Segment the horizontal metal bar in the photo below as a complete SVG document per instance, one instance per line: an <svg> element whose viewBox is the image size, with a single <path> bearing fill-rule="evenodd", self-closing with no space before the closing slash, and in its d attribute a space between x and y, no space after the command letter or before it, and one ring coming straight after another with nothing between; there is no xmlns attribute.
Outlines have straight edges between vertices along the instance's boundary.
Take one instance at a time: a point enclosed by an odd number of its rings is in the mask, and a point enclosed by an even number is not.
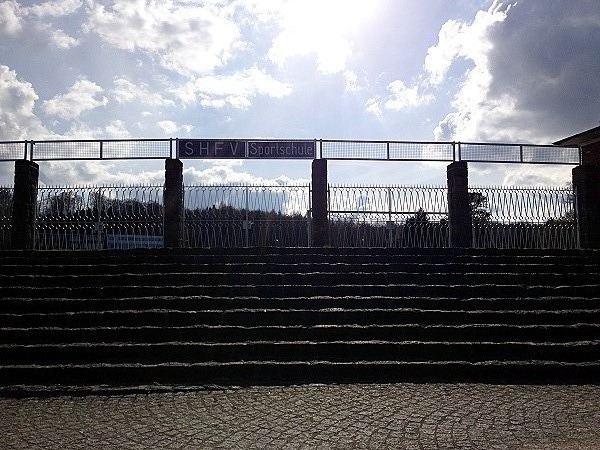
<svg viewBox="0 0 600 450"><path fill-rule="evenodd" d="M580 153L578 147L559 147L551 145L496 143L383 140L318 139L313 141L319 144L319 157L335 161L361 160L365 161L444 162L451 162L456 159L467 162L480 163L559 165L580 165ZM42 161L111 160L155 160L173 157L173 138L155 138L153 139L106 139L50 140L0 141L0 161L15 161L21 158L22 151L16 149L15 145L23 145L31 160ZM546 157L532 151L545 149L554 151ZM265 142L294 142L289 139L264 139ZM143 146L151 143L165 143L164 147ZM121 149L110 144L120 144L125 145ZM339 146L327 146L327 144L339 144ZM128 153L128 156L120 156L120 153ZM82 144L83 148L78 148L76 144ZM483 159L482 154L491 156ZM506 150L511 154L507 159ZM570 155L575 150L577 155Z"/></svg>

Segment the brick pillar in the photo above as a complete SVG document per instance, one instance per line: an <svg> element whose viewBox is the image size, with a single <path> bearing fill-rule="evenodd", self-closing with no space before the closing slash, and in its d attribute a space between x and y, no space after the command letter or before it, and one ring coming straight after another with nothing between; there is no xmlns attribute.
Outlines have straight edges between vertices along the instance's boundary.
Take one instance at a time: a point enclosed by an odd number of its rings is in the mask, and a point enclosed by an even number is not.
<svg viewBox="0 0 600 450"><path fill-rule="evenodd" d="M13 207L11 223L11 245L13 249L22 250L32 250L35 246L35 227L38 183L39 177L39 167L36 163L26 160L17 160L15 163Z"/></svg>
<svg viewBox="0 0 600 450"><path fill-rule="evenodd" d="M472 226L468 188L468 169L467 162L461 161L451 163L447 168L448 206L450 247L472 247Z"/></svg>
<svg viewBox="0 0 600 450"><path fill-rule="evenodd" d="M323 247L329 245L328 201L327 159L315 159L312 163L312 196L311 200L312 204L312 225L311 229L312 233L311 242L313 247Z"/></svg>
<svg viewBox="0 0 600 450"><path fill-rule="evenodd" d="M575 211L577 224L578 238L578 243L580 248L594 249L600 249L600 165L589 165L576 166L572 171L574 194L575 192Z"/></svg>
<svg viewBox="0 0 600 450"><path fill-rule="evenodd" d="M581 153L582 165L593 165L600 166L600 141L589 144L585 144L581 146Z"/></svg>
<svg viewBox="0 0 600 450"><path fill-rule="evenodd" d="M165 178L164 195L163 199L164 203L164 248L178 248L182 247L184 242L183 235L184 228L183 191L183 163L177 159L165 159Z"/></svg>

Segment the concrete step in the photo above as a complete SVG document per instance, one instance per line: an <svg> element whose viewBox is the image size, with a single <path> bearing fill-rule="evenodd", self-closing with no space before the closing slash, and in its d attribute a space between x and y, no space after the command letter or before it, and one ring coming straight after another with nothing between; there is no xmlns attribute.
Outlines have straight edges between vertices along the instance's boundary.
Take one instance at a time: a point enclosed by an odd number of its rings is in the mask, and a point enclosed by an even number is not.
<svg viewBox="0 0 600 450"><path fill-rule="evenodd" d="M350 284L335 285L327 284L320 285L316 284L244 285L240 284L201 285L195 284L154 285L148 280L143 280L144 286L123 284L119 285L59 287L29 287L18 286L0 287L0 298L16 297L33 298L59 297L68 298L113 298L117 297L184 296L204 295L215 297L243 297L248 296L278 298L292 297L301 293L304 297L331 296L339 297L350 296L383 296L387 297L398 296L444 297L463 298L486 297L502 297L507 298L572 296L576 297L597 298L600 291L600 280L588 280L595 284L567 285L487 284L454 284L449 276L446 284L403 284L398 282L387 284L366 284L362 285Z"/></svg>
<svg viewBox="0 0 600 450"><path fill-rule="evenodd" d="M85 386L193 385L294 384L309 382L431 381L450 382L598 382L600 370L600 251L560 251L441 249L163 249L159 250L56 252L1 252L0 283L0 393L22 389L35 392L37 386L68 387L85 390Z"/></svg>
<svg viewBox="0 0 600 450"><path fill-rule="evenodd" d="M349 324L308 326L300 325L281 326L273 325L256 326L216 325L165 326L80 327L67 328L61 327L20 328L8 327L0 328L0 344L7 345L11 344L28 345L38 344L97 343L112 343L125 342L132 343L189 342L210 342L277 341L291 340L302 341L321 341L325 342L342 340L355 341L414 341L467 342L472 341L500 343L509 341L516 342L564 342L600 340L600 324L533 325L483 324L466 324L456 325L448 324L426 325L416 323L399 325L353 325Z"/></svg>
<svg viewBox="0 0 600 450"><path fill-rule="evenodd" d="M404 341L347 341L331 342L305 341L250 341L226 343L167 342L153 343L51 344L29 345L0 345L0 360L6 365L50 364L54 365L77 364L115 364L119 363L142 364L217 362L230 362L251 360L284 362L299 361L320 361L343 362L368 361L422 362L439 360L448 361L467 361L473 363L491 360L513 361L532 360L549 360L565 362L599 362L600 341L581 341L562 343L534 343L512 342L495 343L485 342L434 342Z"/></svg>
<svg viewBox="0 0 600 450"><path fill-rule="evenodd" d="M409 248L355 247L225 247L214 247L212 248L196 248L138 249L122 250L116 249L99 251L104 255L111 256L125 254L134 257L151 254L177 256L200 255L236 256L273 254L286 255L311 255L315 254L334 255L338 254L351 255L370 255L374 254L385 255L431 255L435 256L442 255L458 256L465 255L487 255L491 256L502 255L516 256L545 255L549 256L562 255L593 255L598 253L594 250L578 249L565 250L561 249L535 249L461 248L438 248L416 247ZM26 255L31 253L46 254L58 253L54 251L32 251L8 250L3 252L9 254ZM93 255L100 252L96 250L79 250L70 253L75 253L85 256Z"/></svg>
<svg viewBox="0 0 600 450"><path fill-rule="evenodd" d="M559 265L546 263L515 263L507 264L484 262L432 262L428 263L404 261L373 262L367 263L358 260L354 262L328 262L282 263L269 261L260 263L255 261L225 263L221 261L188 263L167 263L163 262L149 263L140 260L136 263L90 264L75 264L71 262L62 264L4 264L0 268L0 274L6 276L20 276L29 275L37 277L48 276L97 276L131 274L147 274L198 273L208 274L213 273L286 273L295 274L318 273L402 273L421 274L425 273L442 274L500 274L504 273L537 274L569 273L580 274L597 273L598 265L587 263L567 263Z"/></svg>
<svg viewBox="0 0 600 450"><path fill-rule="evenodd" d="M156 310L128 310L115 311L32 314L0 314L0 327L79 327L164 326L217 325L257 326L262 325L278 325L282 326L301 325L309 326L335 324L379 325L422 324L499 324L522 325L566 325L582 323L591 324L600 323L600 309L589 309L583 310L571 309L547 311L543 310L433 310L410 308L382 309L326 309L310 310L295 309L273 310L256 309L183 311L166 309Z"/></svg>
<svg viewBox="0 0 600 450"><path fill-rule="evenodd" d="M586 310L599 308L600 297L587 298L581 297L525 297L513 298L491 297L467 298L439 297L373 296L368 297L352 296L335 297L329 296L268 298L270 297L245 297L175 296L167 296L104 298L32 298L12 297L4 298L1 304L2 313L18 314L116 311L123 310L131 311L138 310L176 310L181 311L254 309L258 310L277 309L283 310L292 309L314 310L329 309L376 309L411 308L441 310L544 310L548 311L570 309Z"/></svg>
<svg viewBox="0 0 600 450"><path fill-rule="evenodd" d="M513 383L544 384L580 384L597 383L600 376L600 363L568 363L557 361L499 361L489 360L475 363L456 361L427 361L409 362L387 361L361 361L349 363L322 361L294 361L282 362L256 361L239 361L228 363L214 363L121 364L53 365L10 365L0 366L1 393L30 392L36 395L54 392L58 394L77 392L90 393L118 387L126 388L163 385L174 386L224 386L279 385L317 383L357 383L418 382L473 383L506 383L508 379Z"/></svg>
<svg viewBox="0 0 600 450"><path fill-rule="evenodd" d="M114 286L134 286L138 287L149 286L229 286L233 285L262 286L269 288L290 285L336 286L347 285L353 286L372 285L453 285L466 286L474 284L481 285L499 285L576 286L592 283L600 287L600 272L584 273L453 273L371 272L341 272L273 273L205 273L201 272L132 274L127 273L94 275L0 275L0 286L23 288L72 288L76 287L99 288Z"/></svg>

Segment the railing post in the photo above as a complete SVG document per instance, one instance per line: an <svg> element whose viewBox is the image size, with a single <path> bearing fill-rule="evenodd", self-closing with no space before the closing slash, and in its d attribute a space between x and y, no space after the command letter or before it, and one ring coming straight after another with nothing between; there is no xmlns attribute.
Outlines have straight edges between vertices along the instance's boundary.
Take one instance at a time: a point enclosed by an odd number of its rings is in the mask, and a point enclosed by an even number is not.
<svg viewBox="0 0 600 450"><path fill-rule="evenodd" d="M178 159L172 159L170 158L165 160L165 182L163 199L164 203L164 248L179 248L183 246L184 217L183 198L183 163Z"/></svg>
<svg viewBox="0 0 600 450"><path fill-rule="evenodd" d="M575 197L575 210L577 227L578 247L586 249L600 249L600 166L592 164L584 164L574 168L572 172L573 182L573 186Z"/></svg>
<svg viewBox="0 0 600 450"><path fill-rule="evenodd" d="M327 159L315 159L312 163L312 225L311 229L312 235L312 246L317 247L323 247L329 245L328 201Z"/></svg>
<svg viewBox="0 0 600 450"><path fill-rule="evenodd" d="M11 223L11 245L13 249L22 250L32 250L35 246L35 228L38 184L39 174L39 166L35 162L24 160L17 160L15 163L13 207Z"/></svg>
<svg viewBox="0 0 600 450"><path fill-rule="evenodd" d="M472 226L468 188L468 169L467 162L462 161L458 161L450 164L447 168L448 208L449 231L450 243L450 247L472 247Z"/></svg>

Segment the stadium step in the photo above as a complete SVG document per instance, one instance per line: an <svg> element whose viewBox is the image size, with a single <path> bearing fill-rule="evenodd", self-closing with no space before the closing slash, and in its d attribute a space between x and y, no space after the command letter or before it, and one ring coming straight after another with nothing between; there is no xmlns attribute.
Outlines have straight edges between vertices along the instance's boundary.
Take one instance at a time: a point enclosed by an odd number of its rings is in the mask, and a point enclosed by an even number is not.
<svg viewBox="0 0 600 450"><path fill-rule="evenodd" d="M600 370L600 251L565 251L441 249L248 249L175 249L116 251L30 252L2 251L0 282L0 393L82 391L113 388L130 389L141 386L180 386L410 381L568 383L598 383Z"/></svg>

